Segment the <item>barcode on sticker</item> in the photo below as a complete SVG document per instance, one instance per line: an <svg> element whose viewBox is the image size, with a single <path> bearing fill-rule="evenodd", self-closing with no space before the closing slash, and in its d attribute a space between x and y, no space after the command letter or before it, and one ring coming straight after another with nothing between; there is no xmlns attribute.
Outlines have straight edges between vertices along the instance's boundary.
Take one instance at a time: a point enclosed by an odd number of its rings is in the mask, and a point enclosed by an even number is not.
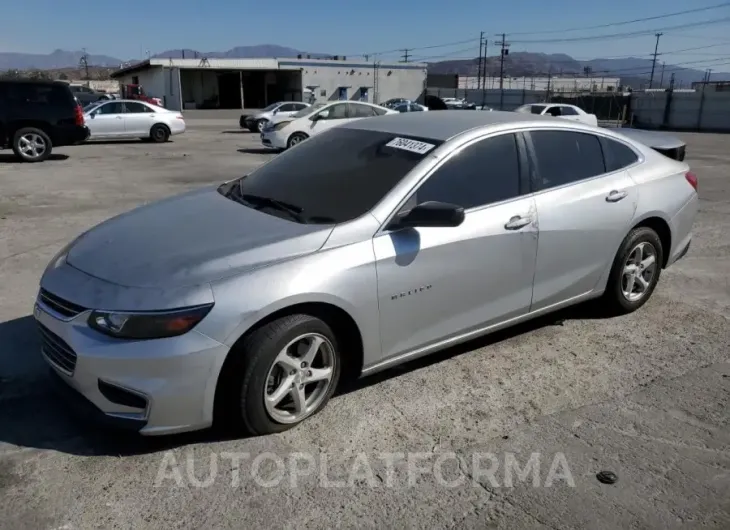
<svg viewBox="0 0 730 530"><path fill-rule="evenodd" d="M419 154L425 154L435 147L435 145L410 139L400 137L396 137L385 145L388 147L404 150Z"/></svg>

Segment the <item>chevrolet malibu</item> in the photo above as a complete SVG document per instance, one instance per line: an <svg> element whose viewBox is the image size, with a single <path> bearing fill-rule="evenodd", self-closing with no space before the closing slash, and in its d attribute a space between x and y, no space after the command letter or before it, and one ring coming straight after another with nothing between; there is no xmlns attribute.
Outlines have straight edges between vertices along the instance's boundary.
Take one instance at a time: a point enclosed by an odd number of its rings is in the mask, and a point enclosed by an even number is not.
<svg viewBox="0 0 730 530"><path fill-rule="evenodd" d="M688 167L620 134L565 120L520 113L443 111L401 114L353 121L309 139L243 177L138 208L94 227L63 248L43 272L35 312L42 339L42 352L60 386L102 419L151 435L200 429L219 421L254 434L274 433L292 427L323 408L342 379L364 376L435 351L589 299L598 299L608 313L629 313L643 306L655 290L662 271L687 253L698 203L697 180Z"/></svg>

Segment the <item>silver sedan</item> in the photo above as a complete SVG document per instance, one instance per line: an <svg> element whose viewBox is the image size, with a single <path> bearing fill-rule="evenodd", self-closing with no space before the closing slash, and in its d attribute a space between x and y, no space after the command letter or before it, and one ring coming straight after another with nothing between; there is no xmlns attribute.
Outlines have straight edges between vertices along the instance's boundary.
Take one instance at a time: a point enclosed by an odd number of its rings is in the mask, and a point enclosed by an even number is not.
<svg viewBox="0 0 730 530"><path fill-rule="evenodd" d="M114 99L92 103L84 108L84 116L85 122L90 132L89 140L138 138L158 142L166 142L170 136L185 133L186 126L183 116L179 111L173 111L144 102L133 100L118 100Z"/></svg>
<svg viewBox="0 0 730 530"><path fill-rule="evenodd" d="M697 180L686 165L613 131L555 118L508 112L413 112L353 121L309 139L243 177L141 207L92 228L62 249L43 273L34 314L40 326L43 354L65 389L101 418L149 435L205 428L217 420L256 435L286 430L323 408L342 379L364 376L447 347L582 302L598 298L608 315L636 311L652 296L662 272L688 252L698 205Z"/></svg>

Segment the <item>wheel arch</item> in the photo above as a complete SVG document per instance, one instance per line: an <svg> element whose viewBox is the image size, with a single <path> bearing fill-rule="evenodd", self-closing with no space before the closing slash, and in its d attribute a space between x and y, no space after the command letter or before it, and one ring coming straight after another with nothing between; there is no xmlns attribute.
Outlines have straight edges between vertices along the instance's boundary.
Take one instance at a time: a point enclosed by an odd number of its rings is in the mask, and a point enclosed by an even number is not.
<svg viewBox="0 0 730 530"><path fill-rule="evenodd" d="M311 136L305 132L301 130L294 130L287 138L287 147L289 144L289 142L293 136L298 135L304 136L306 140L307 139Z"/></svg>
<svg viewBox="0 0 730 530"><path fill-rule="evenodd" d="M53 127L48 123L43 121L23 119L23 120L14 121L7 124L6 127L7 140L9 144L12 144L14 136L18 130L29 127L36 128L43 131L51 140L54 144L56 140L53 134Z"/></svg>
<svg viewBox="0 0 730 530"><path fill-rule="evenodd" d="M232 352L243 340L260 327L285 316L296 314L305 314L321 319L330 326L338 339L340 350L347 352L343 357L343 363L342 382L351 381L359 377L362 372L364 357L363 339L361 330L352 314L341 306L331 301L316 300L290 303L282 307L275 308L263 315L259 315L256 321L235 338L227 355L215 377L215 386L213 396L213 416L225 405L220 401L224 393L227 369L232 362L233 357Z"/></svg>
<svg viewBox="0 0 730 530"><path fill-rule="evenodd" d="M672 243L672 234L671 227L668 220L659 212L653 212L636 221L630 230L642 227L650 228L656 232L661 242L663 251L662 268L666 268L671 253Z"/></svg>

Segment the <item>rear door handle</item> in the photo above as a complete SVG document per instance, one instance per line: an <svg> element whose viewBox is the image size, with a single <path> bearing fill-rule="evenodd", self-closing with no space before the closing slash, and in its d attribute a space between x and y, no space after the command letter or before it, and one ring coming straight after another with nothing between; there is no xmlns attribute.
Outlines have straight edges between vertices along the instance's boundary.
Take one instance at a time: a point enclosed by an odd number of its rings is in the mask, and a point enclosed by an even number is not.
<svg viewBox="0 0 730 530"><path fill-rule="evenodd" d="M617 202L625 198L628 194L628 192L621 190L623 191L612 190L606 197L606 201L609 202Z"/></svg>
<svg viewBox="0 0 730 530"><path fill-rule="evenodd" d="M518 215L513 217L503 226L508 230L518 230L530 224L533 220L529 217L523 217Z"/></svg>

